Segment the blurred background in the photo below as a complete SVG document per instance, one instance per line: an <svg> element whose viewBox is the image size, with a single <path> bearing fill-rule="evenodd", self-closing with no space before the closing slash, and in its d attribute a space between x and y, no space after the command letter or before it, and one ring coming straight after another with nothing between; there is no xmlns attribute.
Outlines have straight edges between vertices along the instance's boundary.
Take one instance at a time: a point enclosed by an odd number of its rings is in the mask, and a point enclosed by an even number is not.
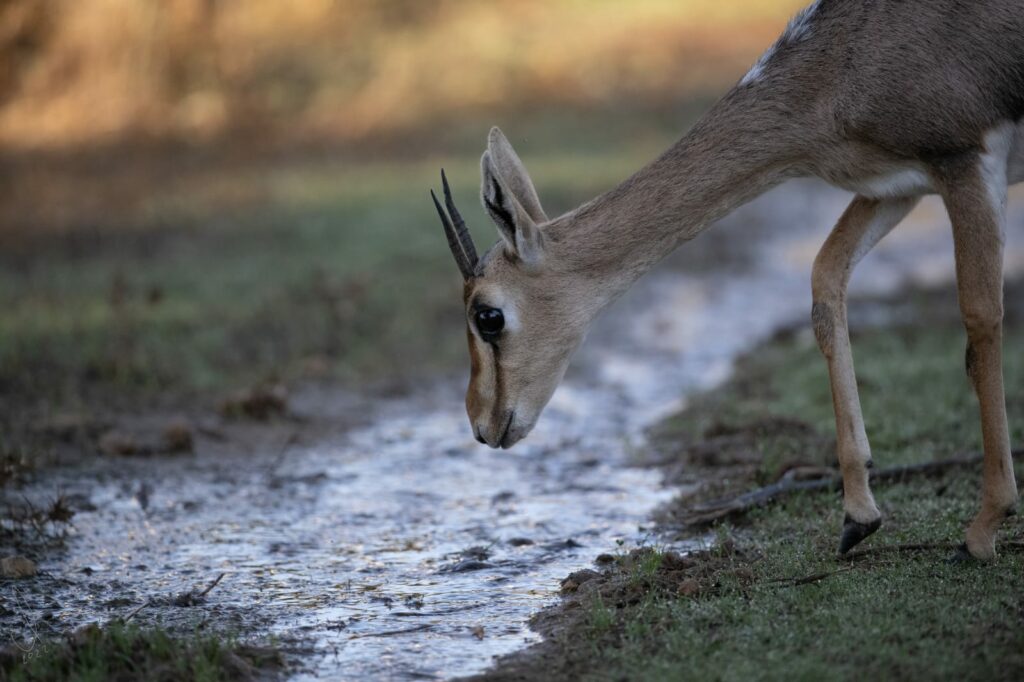
<svg viewBox="0 0 1024 682"><path fill-rule="evenodd" d="M464 366L459 281L427 194L444 165L479 244L495 239L477 200L478 161L490 125L501 125L530 168L549 213L557 214L613 186L673 142L714 99L734 83L779 32L803 0L513 0L3 0L0 7L0 409L7 433L29 417L69 410L114 409L142 404L180 404L258 382L314 377L398 390L413 380Z"/></svg>

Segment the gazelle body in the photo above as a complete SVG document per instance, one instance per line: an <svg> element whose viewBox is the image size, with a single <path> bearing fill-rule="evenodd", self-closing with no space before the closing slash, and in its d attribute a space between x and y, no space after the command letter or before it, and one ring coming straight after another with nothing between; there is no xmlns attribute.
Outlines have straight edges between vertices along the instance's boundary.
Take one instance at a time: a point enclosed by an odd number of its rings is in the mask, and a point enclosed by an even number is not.
<svg viewBox="0 0 1024 682"><path fill-rule="evenodd" d="M940 194L952 221L960 305L967 334L966 370L979 400L985 453L981 509L966 533L966 549L977 558L993 557L995 531L1018 499L1010 452L1001 365L1002 303L1002 253L1007 186L1024 178L1024 4L1017 0L819 0L796 16L774 46L677 144L613 190L563 216L548 220L522 163L500 131L492 129L482 161L482 200L503 239L478 260L454 206L447 202L458 229L441 214L464 279L472 373L465 403L476 438L494 447L509 447L528 433L559 382L572 355L596 314L666 255L741 204L789 178L814 175L857 194L823 246L815 262L812 280L814 334L830 368L846 516L839 549L843 554L879 527L881 517L867 482L872 459L860 407L847 326L845 295L851 270L864 255L908 214L923 194Z"/></svg>

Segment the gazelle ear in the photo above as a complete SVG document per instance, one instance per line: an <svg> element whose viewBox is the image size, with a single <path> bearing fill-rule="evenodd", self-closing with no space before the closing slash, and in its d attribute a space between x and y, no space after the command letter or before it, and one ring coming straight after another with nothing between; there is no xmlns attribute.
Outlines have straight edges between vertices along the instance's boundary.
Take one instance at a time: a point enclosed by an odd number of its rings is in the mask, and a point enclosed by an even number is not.
<svg viewBox="0 0 1024 682"><path fill-rule="evenodd" d="M543 255L543 236L536 223L512 193L501 176L497 172L489 151L484 153L481 159L481 173L482 177L481 192L482 203L485 209L495 223L508 248L513 252L526 264L535 265L541 262Z"/></svg>
<svg viewBox="0 0 1024 682"><path fill-rule="evenodd" d="M504 182L507 188L535 223L542 223L547 222L548 218L543 209L533 183L522 162L510 143L499 128L495 126L490 130L488 138L488 149L495 170Z"/></svg>

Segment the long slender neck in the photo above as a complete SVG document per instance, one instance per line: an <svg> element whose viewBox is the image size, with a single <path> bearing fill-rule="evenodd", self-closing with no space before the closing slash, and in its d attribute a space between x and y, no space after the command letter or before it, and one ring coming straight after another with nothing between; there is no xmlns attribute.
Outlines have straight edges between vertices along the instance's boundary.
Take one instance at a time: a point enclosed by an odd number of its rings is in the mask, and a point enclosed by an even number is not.
<svg viewBox="0 0 1024 682"><path fill-rule="evenodd" d="M787 109L760 97L753 88L739 88L720 100L684 137L660 157L614 189L549 224L545 231L560 263L598 285L594 295L610 301L684 241L691 239L717 220L792 175L799 156L798 126Z"/></svg>

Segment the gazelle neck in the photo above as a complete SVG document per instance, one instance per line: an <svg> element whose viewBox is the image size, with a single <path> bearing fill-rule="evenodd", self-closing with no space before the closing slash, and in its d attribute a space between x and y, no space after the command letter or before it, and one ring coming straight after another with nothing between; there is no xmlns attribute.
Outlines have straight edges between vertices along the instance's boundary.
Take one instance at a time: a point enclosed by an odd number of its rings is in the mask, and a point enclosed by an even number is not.
<svg viewBox="0 0 1024 682"><path fill-rule="evenodd" d="M782 181L797 174L794 169L799 158L798 125L786 108L759 97L756 87L740 86L716 104L684 137L658 158L614 189L550 223L544 231L552 250L568 272L583 276L593 284L591 294L604 300L592 302L601 307L626 290L632 283L682 243L696 236L713 222Z"/></svg>

